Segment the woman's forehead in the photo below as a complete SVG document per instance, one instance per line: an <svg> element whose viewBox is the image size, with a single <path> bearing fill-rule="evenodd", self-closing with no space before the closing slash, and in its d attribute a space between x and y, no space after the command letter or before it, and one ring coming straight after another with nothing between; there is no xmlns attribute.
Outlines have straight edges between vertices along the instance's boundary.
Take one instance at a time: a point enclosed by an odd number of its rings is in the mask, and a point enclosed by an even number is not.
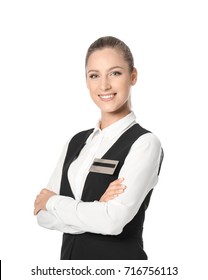
<svg viewBox="0 0 208 280"><path fill-rule="evenodd" d="M109 67L111 66L115 66L115 64L120 66L121 65L127 65L127 63L125 60L121 51L115 48L102 48L104 49L94 51L89 57L87 65L87 68L94 66L96 66L98 67L102 65L103 66L105 65Z"/></svg>

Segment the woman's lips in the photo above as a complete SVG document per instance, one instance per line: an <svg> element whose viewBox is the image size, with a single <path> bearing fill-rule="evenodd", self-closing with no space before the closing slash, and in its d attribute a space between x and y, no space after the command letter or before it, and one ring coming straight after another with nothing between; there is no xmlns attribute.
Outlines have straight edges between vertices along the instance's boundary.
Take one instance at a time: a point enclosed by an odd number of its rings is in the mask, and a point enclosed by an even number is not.
<svg viewBox="0 0 208 280"><path fill-rule="evenodd" d="M106 101L111 101L113 98L114 100L114 98L116 94L117 93L113 93L111 94L103 94L99 95L100 99L103 101L108 102Z"/></svg>

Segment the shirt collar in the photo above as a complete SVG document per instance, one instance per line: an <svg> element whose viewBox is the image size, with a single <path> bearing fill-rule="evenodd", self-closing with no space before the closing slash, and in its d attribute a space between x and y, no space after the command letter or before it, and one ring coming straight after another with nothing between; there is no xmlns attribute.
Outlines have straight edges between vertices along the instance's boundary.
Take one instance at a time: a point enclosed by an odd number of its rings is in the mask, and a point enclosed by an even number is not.
<svg viewBox="0 0 208 280"><path fill-rule="evenodd" d="M111 125L110 125L102 130L100 128L100 122L98 122L94 129L93 133L90 135L92 136L91 139L97 134L102 133L104 137L108 137L108 138L112 139L117 136L121 134L126 130L134 123L136 122L136 117L134 113L132 112L129 113L129 114Z"/></svg>

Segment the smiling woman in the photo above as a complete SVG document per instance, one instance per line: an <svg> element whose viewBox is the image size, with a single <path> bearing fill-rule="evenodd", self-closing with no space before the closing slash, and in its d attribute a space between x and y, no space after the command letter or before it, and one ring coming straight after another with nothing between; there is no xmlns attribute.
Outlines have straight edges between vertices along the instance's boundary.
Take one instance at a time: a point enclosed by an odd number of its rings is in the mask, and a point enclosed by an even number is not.
<svg viewBox="0 0 208 280"><path fill-rule="evenodd" d="M36 197L34 214L37 215L38 222L41 226L63 232L63 240L61 252L61 259L104 259L108 260L115 259L135 259L146 260L147 256L143 248L143 241L142 236L145 213L149 203L152 191L157 182L163 156L163 153L159 139L153 134L139 125L136 121L135 115L131 110L130 103L131 87L137 82L137 71L134 65L133 57L130 50L126 44L117 38L109 36L99 38L89 47L86 57L86 81L92 100L100 108L101 116L100 120L95 128L80 132L68 142L63 151L57 166L46 188L41 191Z"/></svg>
<svg viewBox="0 0 208 280"><path fill-rule="evenodd" d="M130 111L130 106L129 102L130 98L130 87L136 83L137 76L137 72L135 67L132 71L129 68L128 62L124 60L122 53L119 50L107 47L109 48L98 50L92 53L88 59L86 67L87 86L90 92L92 99L95 103L101 110L102 118L103 119L102 128L104 128L112 123L128 114Z"/></svg>
<svg viewBox="0 0 208 280"><path fill-rule="evenodd" d="M130 87L135 84L137 79L137 71L134 65L133 57L129 48L121 41L113 37L108 37L106 38L102 38L90 46L86 58L86 65L85 63L86 71L87 85L94 103L101 109L101 115L103 120L108 119L105 113L111 113L109 120L105 125L105 120L102 124L102 128L109 125L109 121L113 122L121 118L130 112Z"/></svg>

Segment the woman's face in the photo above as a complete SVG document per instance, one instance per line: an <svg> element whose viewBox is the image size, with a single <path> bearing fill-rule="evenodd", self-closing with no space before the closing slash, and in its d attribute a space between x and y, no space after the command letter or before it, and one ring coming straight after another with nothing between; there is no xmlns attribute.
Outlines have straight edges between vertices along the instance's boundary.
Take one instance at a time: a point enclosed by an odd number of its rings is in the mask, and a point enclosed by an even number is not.
<svg viewBox="0 0 208 280"><path fill-rule="evenodd" d="M128 63L125 61L121 52L115 49L111 48L106 48L93 52L90 56L86 68L86 72L87 86L89 90L91 97L95 103L101 110L102 113L124 113L128 114L130 110L129 106L130 92L131 86L136 83L137 75L136 69L134 69L132 73L130 73Z"/></svg>

